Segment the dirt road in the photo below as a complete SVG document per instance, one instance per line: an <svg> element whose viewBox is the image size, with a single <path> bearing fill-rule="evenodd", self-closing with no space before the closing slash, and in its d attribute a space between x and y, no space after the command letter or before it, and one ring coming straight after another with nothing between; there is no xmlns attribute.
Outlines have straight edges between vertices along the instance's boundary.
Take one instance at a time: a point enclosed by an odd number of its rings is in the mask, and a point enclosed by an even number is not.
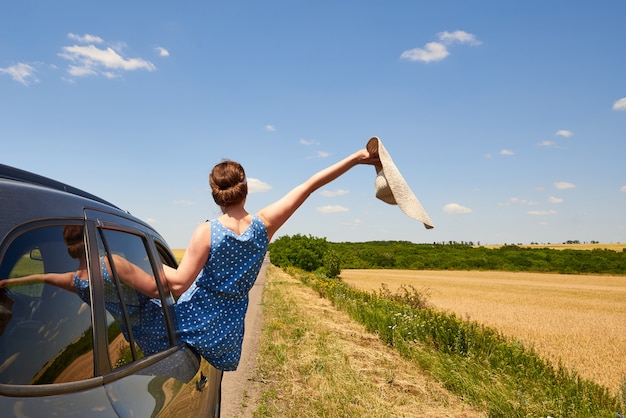
<svg viewBox="0 0 626 418"><path fill-rule="evenodd" d="M245 330L241 361L236 371L224 373L222 384L222 408L221 417L228 418L239 417L243 418L252 416L260 388L252 379L256 366L256 357L262 322L262 313L261 300L265 278L266 269L270 262L267 256L258 277L249 295L249 305L245 320Z"/></svg>

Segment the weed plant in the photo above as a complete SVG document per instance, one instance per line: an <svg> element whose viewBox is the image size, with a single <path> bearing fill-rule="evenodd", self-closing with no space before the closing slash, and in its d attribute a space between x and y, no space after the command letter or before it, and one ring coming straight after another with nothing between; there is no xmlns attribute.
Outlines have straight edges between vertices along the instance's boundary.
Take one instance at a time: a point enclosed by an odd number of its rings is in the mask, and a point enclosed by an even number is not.
<svg viewBox="0 0 626 418"><path fill-rule="evenodd" d="M575 371L570 371L561 365L555 367L519 342L506 338L496 330L472 321L464 320L451 313L440 312L427 306L424 295L412 288L405 288L395 295L385 288L377 293L357 290L338 280L288 267L287 272L314 289L323 297L327 298L337 307L365 326L368 331L376 334L386 343L400 352L404 357L416 362L443 383L445 387L475 406L484 408L491 417L613 417L623 415L625 400L612 395L608 389L592 381L581 378Z"/></svg>

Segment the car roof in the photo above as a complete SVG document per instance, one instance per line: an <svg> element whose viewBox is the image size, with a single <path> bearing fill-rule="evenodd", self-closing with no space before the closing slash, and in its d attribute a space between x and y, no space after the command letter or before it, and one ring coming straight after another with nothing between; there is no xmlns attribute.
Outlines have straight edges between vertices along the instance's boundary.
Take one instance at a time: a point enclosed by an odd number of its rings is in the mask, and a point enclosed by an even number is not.
<svg viewBox="0 0 626 418"><path fill-rule="evenodd" d="M6 165L0 163L0 178L37 185L83 197L106 205L116 209L121 210L120 208L101 198L92 194L58 181L27 171Z"/></svg>
<svg viewBox="0 0 626 418"><path fill-rule="evenodd" d="M0 200L2 204L0 208L0 242L17 225L36 220L51 219L84 218L86 209L92 209L120 216L151 230L154 235L160 235L153 227L117 206L97 196L69 185L31 172L0 164Z"/></svg>

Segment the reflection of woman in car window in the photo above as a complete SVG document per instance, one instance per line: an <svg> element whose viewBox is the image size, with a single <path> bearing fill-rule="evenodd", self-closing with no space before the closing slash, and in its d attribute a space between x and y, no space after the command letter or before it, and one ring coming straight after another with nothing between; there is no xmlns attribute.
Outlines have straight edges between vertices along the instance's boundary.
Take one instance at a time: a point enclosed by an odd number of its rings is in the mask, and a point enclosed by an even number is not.
<svg viewBox="0 0 626 418"><path fill-rule="evenodd" d="M75 285L79 283L79 280L88 281L88 275L83 233L83 227L78 225L69 225L64 228L63 232L64 240L67 246L68 252L71 257L79 261L79 266L75 272L34 274L28 276L0 281L0 287L19 284L47 283L75 293ZM159 298L159 293L154 278L142 269L122 257L114 254L111 257L115 266L116 271L123 282L149 297ZM107 270L111 270L107 258L101 257L101 262L104 262Z"/></svg>
<svg viewBox="0 0 626 418"><path fill-rule="evenodd" d="M110 273L111 265L107 257L100 257L100 265L104 282L106 308L118 322L127 340L129 340L120 298L123 297L133 328L133 336L146 356L169 347L169 342L166 333L160 303L152 298L158 298L159 294L154 278L139 267L118 255L111 256L117 274L122 282L129 286L120 286L123 294L118 296L118 292ZM63 236L69 255L80 262L75 272L57 273L44 273L30 275L18 278L7 279L0 281L0 287L41 283L53 285L77 294L84 301L90 304L90 290L83 231L83 227L78 225L69 225L63 228Z"/></svg>
<svg viewBox="0 0 626 418"><path fill-rule="evenodd" d="M319 172L275 202L254 215L247 212L244 206L247 197L248 187L243 167L234 161L223 161L215 166L210 175L210 183L214 200L221 208L223 215L196 228L178 270L164 265L165 274L170 288L179 298L176 303L177 318L182 332L181 338L196 349L218 370L227 371L236 369L240 359L244 330L244 320L248 303L248 294L259 272L271 238L312 192L335 179L358 164L380 164L379 158L364 149Z"/></svg>
<svg viewBox="0 0 626 418"><path fill-rule="evenodd" d="M74 280L88 280L87 265L82 234L82 226L66 226L63 231L64 239L70 256L79 261L79 266L75 272L58 273L48 273L34 274L18 278L6 279L0 281L0 287L19 285L28 285L38 283L46 283L75 293ZM80 245L77 240L77 235L80 235Z"/></svg>

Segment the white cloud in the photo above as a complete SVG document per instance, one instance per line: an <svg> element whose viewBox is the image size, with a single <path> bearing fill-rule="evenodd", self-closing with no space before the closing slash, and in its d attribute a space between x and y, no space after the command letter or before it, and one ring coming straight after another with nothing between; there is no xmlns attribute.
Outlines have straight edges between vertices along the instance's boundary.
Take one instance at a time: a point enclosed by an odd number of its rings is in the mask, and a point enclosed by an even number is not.
<svg viewBox="0 0 626 418"><path fill-rule="evenodd" d="M439 40L446 44L458 43L467 44L474 46L478 46L482 43L476 39L475 35L466 32L464 31L458 30L453 32L448 32L446 31L438 33Z"/></svg>
<svg viewBox="0 0 626 418"><path fill-rule="evenodd" d="M472 46L476 46L481 44L474 35L460 30L452 32L445 31L438 33L437 36L440 42L429 42L423 47L406 50L401 54L400 58L412 61L419 61L423 62L440 61L444 59L450 54L446 45L449 45L457 43L464 44L468 44Z"/></svg>
<svg viewBox="0 0 626 418"><path fill-rule="evenodd" d="M145 219L146 222L152 224L158 223L158 221L154 218L150 218L150 217Z"/></svg>
<svg viewBox="0 0 626 418"><path fill-rule="evenodd" d="M509 156L514 155L514 152L511 150L504 149L499 152L500 155Z"/></svg>
<svg viewBox="0 0 626 418"><path fill-rule="evenodd" d="M553 141L546 140L539 143L538 146L543 147L550 147L555 145L557 144Z"/></svg>
<svg viewBox="0 0 626 418"><path fill-rule="evenodd" d="M69 74L75 77L79 77L91 75L101 75L107 78L114 78L120 75L124 71L145 70L152 71L156 70L155 64L140 58L126 58L119 53L123 47L123 43L115 47L98 48L94 43L102 43L101 39L92 35L79 36L69 33L68 38L83 42L90 41L90 45L79 45L65 46L58 55L71 63L68 67Z"/></svg>
<svg viewBox="0 0 626 418"><path fill-rule="evenodd" d="M625 97L616 101L613 105L613 110L626 110L626 97Z"/></svg>
<svg viewBox="0 0 626 418"><path fill-rule="evenodd" d="M320 191L320 195L324 196L325 197L333 197L345 195L349 193L349 191L348 190L340 189L334 191L328 190L324 190Z"/></svg>
<svg viewBox="0 0 626 418"><path fill-rule="evenodd" d="M511 197L513 198L510 198L506 201L497 205L501 206L520 205L535 205L538 203L535 201L520 199L515 197Z"/></svg>
<svg viewBox="0 0 626 418"><path fill-rule="evenodd" d="M350 211L346 208L338 205L326 205L328 206L324 206L316 208L317 211L323 213L331 213L346 212Z"/></svg>
<svg viewBox="0 0 626 418"><path fill-rule="evenodd" d="M248 192L251 193L266 192L272 189L272 188L269 184L265 183L258 179L254 178L248 178L247 180L248 188Z"/></svg>
<svg viewBox="0 0 626 418"><path fill-rule="evenodd" d="M268 132L275 132L276 130L275 126L270 124L266 125L264 129Z"/></svg>
<svg viewBox="0 0 626 418"><path fill-rule="evenodd" d="M72 65L68 66L68 71L71 75L75 77L79 77L91 75L97 75L97 73L94 69L87 67L77 66ZM109 73L107 73L106 78L111 78Z"/></svg>
<svg viewBox="0 0 626 418"><path fill-rule="evenodd" d="M24 63L19 63L9 67L4 68L0 68L0 74L6 74L12 77L13 80L18 82L26 86L32 83L38 83L39 81L35 75L35 68L28 64Z"/></svg>
<svg viewBox="0 0 626 418"><path fill-rule="evenodd" d="M549 196L551 197L548 197L548 202L556 204L562 203L563 201L563 199L562 198L558 198L553 196Z"/></svg>
<svg viewBox="0 0 626 418"><path fill-rule="evenodd" d="M445 45L441 43L435 42L431 42L426 44L424 48L416 48L404 51L399 58L406 59L412 61L418 61L425 62L438 61L442 60L447 57L449 53Z"/></svg>
<svg viewBox="0 0 626 418"><path fill-rule="evenodd" d="M164 57L169 57L169 55L170 55L168 50L162 47L157 47L154 49L158 52L159 56Z"/></svg>
<svg viewBox="0 0 626 418"><path fill-rule="evenodd" d="M83 35L79 35L71 33L68 33L68 38L76 41L82 43L104 43L103 39L97 36L88 34Z"/></svg>
<svg viewBox="0 0 626 418"><path fill-rule="evenodd" d="M622 192L626 192L626 185L622 186L620 188L621 193Z"/></svg>
<svg viewBox="0 0 626 418"><path fill-rule="evenodd" d="M572 136L573 134L573 132L569 130L558 130L555 134L555 136L560 136L565 137L567 138Z"/></svg>
<svg viewBox="0 0 626 418"><path fill-rule="evenodd" d="M311 140L307 140L303 138L301 138L299 142L301 144L306 146L319 145L320 145L319 142Z"/></svg>
<svg viewBox="0 0 626 418"><path fill-rule="evenodd" d="M538 210L536 211L528 211L527 213L528 215L537 216L543 216L554 215L558 213L554 210Z"/></svg>
<svg viewBox="0 0 626 418"><path fill-rule="evenodd" d="M469 208L465 207L456 203L448 203L450 204L446 204L443 208L444 211L451 214L467 214L472 212L473 211Z"/></svg>
<svg viewBox="0 0 626 418"><path fill-rule="evenodd" d="M78 62L87 68L92 67L102 67L110 69L117 69L129 71L140 69L145 69L152 71L156 69L154 64L139 58L134 58L126 59L120 55L110 47L104 49L100 49L93 45L83 46L74 45L72 46L63 47L63 52L60 56L73 62Z"/></svg>
<svg viewBox="0 0 626 418"><path fill-rule="evenodd" d="M556 188L560 190L572 189L576 187L574 184L567 182L556 182L552 185Z"/></svg>
<svg viewBox="0 0 626 418"><path fill-rule="evenodd" d="M340 224L344 225L349 226L353 228L357 228L361 226L363 223L363 221L362 220L357 218L352 221L348 222L343 222Z"/></svg>
<svg viewBox="0 0 626 418"><path fill-rule="evenodd" d="M313 146L319 146L320 144L318 141L301 138L299 141L300 144L308 147ZM309 159L316 158L326 158L331 154L325 151L317 151L315 155L306 157Z"/></svg>

